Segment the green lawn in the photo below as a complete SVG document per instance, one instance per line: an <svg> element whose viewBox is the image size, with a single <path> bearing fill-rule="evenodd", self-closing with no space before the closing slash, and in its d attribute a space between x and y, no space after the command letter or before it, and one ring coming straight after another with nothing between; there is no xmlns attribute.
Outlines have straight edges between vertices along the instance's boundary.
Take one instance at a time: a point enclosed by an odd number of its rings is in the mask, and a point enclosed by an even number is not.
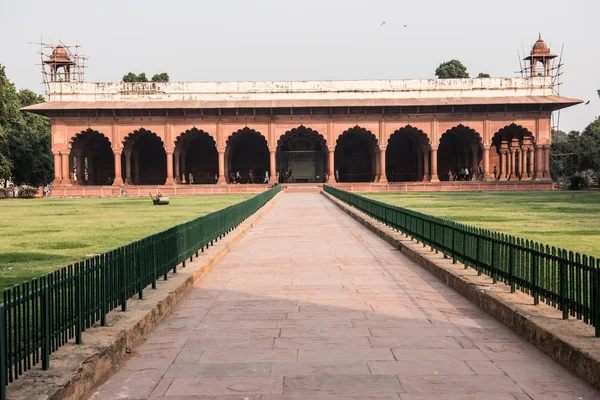
<svg viewBox="0 0 600 400"><path fill-rule="evenodd" d="M177 224L211 212L251 197L252 195L217 195L178 197L172 197L169 206L153 206L149 198L97 198L75 199L0 199L0 290L5 287L42 274L83 258L87 255L99 253L128 243Z"/></svg>
<svg viewBox="0 0 600 400"><path fill-rule="evenodd" d="M598 257L600 253L600 192L584 191L580 192L566 191L541 191L539 192L506 192L502 193L482 192L424 193L364 193L365 196L385 202L429 214L450 219L467 224L532 239L541 242Z"/></svg>

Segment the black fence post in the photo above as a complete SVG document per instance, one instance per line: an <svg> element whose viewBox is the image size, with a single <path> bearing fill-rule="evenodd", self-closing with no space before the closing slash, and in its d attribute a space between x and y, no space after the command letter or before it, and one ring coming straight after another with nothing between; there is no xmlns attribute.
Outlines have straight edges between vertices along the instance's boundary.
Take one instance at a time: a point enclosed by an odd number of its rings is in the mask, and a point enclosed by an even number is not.
<svg viewBox="0 0 600 400"><path fill-rule="evenodd" d="M82 326L83 322L82 309L82 294L81 271L82 269L80 263L76 263L75 266L75 332L76 344L82 344Z"/></svg>
<svg viewBox="0 0 600 400"><path fill-rule="evenodd" d="M42 283L42 294L41 305L42 311L41 320L42 328L41 326L42 342L41 354L42 362L42 370L49 370L50 344L51 339L50 336L50 323L49 319L50 313L50 306L49 285L49 281L47 276Z"/></svg>
<svg viewBox="0 0 600 400"><path fill-rule="evenodd" d="M515 271L515 260L514 241L512 237L508 237L507 241L509 253L509 282L511 290L511 294L516 292Z"/></svg>
<svg viewBox="0 0 600 400"><path fill-rule="evenodd" d="M596 260L597 265L591 265L593 273L592 286L592 296L593 304L592 311L595 330L595 337L600 337L600 259Z"/></svg>
<svg viewBox="0 0 600 400"><path fill-rule="evenodd" d="M7 327L5 323L5 305L2 303L0 303L0 332L2 335L2 340L0 340L0 400L6 400L7 372L7 348L6 337L7 339L6 330Z"/></svg>
<svg viewBox="0 0 600 400"><path fill-rule="evenodd" d="M120 287L121 307L123 312L127 311L127 270L128 266L125 248L120 248L118 252L119 265L121 274L121 289Z"/></svg>
<svg viewBox="0 0 600 400"><path fill-rule="evenodd" d="M566 250L559 249L559 303L561 308L562 314L562 319L567 321L569 310L567 298L567 270L566 259L567 255Z"/></svg>
<svg viewBox="0 0 600 400"><path fill-rule="evenodd" d="M538 257L539 251L539 244L535 243L533 247L532 254L532 269L531 273L532 287L532 293L534 300L534 305L539 305L539 289L538 291L539 271L538 272L539 263Z"/></svg>

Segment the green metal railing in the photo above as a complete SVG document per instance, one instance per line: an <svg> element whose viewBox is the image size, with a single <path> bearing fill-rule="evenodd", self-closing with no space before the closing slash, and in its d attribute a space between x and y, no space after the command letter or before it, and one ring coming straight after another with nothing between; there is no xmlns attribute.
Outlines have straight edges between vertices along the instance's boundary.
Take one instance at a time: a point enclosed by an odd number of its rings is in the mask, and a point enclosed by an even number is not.
<svg viewBox="0 0 600 400"><path fill-rule="evenodd" d="M43 369L48 369L51 354L71 340L80 345L83 332L97 323L106 327L106 314L118 307L126 312L128 299L136 295L142 300L144 289L150 285L155 290L157 279L167 280L169 272L177 273L177 265L185 266L186 260L198 256L200 252L232 230L260 208L280 191L280 185L276 186L245 201L181 224L112 250L81 261L27 282L5 289L3 301L0 306L0 399L6 400L6 385L40 362Z"/></svg>
<svg viewBox="0 0 600 400"><path fill-rule="evenodd" d="M464 264L465 268L472 268L491 277L494 283L499 281L509 285L512 293L518 290L532 296L535 306L541 301L562 311L562 319L568 319L570 315L595 327L595 336L600 338L600 259L559 248L549 246L535 241L471 226L384 203L326 185L324 191L393 229L403 233L433 250Z"/></svg>

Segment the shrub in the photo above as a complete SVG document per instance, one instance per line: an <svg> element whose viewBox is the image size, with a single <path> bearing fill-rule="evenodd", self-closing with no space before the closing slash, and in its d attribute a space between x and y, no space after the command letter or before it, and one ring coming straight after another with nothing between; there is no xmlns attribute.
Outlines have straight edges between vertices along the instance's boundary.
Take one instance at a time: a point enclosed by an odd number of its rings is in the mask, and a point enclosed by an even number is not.
<svg viewBox="0 0 600 400"><path fill-rule="evenodd" d="M7 188L0 188L0 199L4 199L9 197L10 190Z"/></svg>
<svg viewBox="0 0 600 400"><path fill-rule="evenodd" d="M18 194L19 198L33 198L38 193L38 189L33 187L24 186L19 189L19 193Z"/></svg>
<svg viewBox="0 0 600 400"><path fill-rule="evenodd" d="M578 190L584 187L588 187L589 186L588 179L584 176L582 176L579 172L572 175L569 179L569 190Z"/></svg>

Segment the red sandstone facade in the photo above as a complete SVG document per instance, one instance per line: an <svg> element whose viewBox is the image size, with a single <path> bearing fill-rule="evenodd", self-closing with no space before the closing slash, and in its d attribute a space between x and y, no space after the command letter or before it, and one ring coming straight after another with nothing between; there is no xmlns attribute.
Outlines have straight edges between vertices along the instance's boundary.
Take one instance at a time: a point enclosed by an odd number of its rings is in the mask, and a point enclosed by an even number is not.
<svg viewBox="0 0 600 400"><path fill-rule="evenodd" d="M55 169L54 194L115 195L125 186L129 193L148 194L138 187L148 185L172 194L263 190L257 185L254 189L224 188L239 171L241 182L262 182L268 171L270 184L275 182L279 171L293 168L293 182L326 182L399 183L392 190L417 190L428 186L408 182L428 183L430 189L460 187L437 184L450 179L449 174L466 167L481 181L489 182L480 188L499 189L498 182L518 183L550 182L549 159L551 136L551 112L581 102L555 95L549 78L536 76L528 78L494 78L457 80L322 82L165 83L75 84L56 82L49 102L24 109L49 116L52 121L52 145Z"/></svg>

